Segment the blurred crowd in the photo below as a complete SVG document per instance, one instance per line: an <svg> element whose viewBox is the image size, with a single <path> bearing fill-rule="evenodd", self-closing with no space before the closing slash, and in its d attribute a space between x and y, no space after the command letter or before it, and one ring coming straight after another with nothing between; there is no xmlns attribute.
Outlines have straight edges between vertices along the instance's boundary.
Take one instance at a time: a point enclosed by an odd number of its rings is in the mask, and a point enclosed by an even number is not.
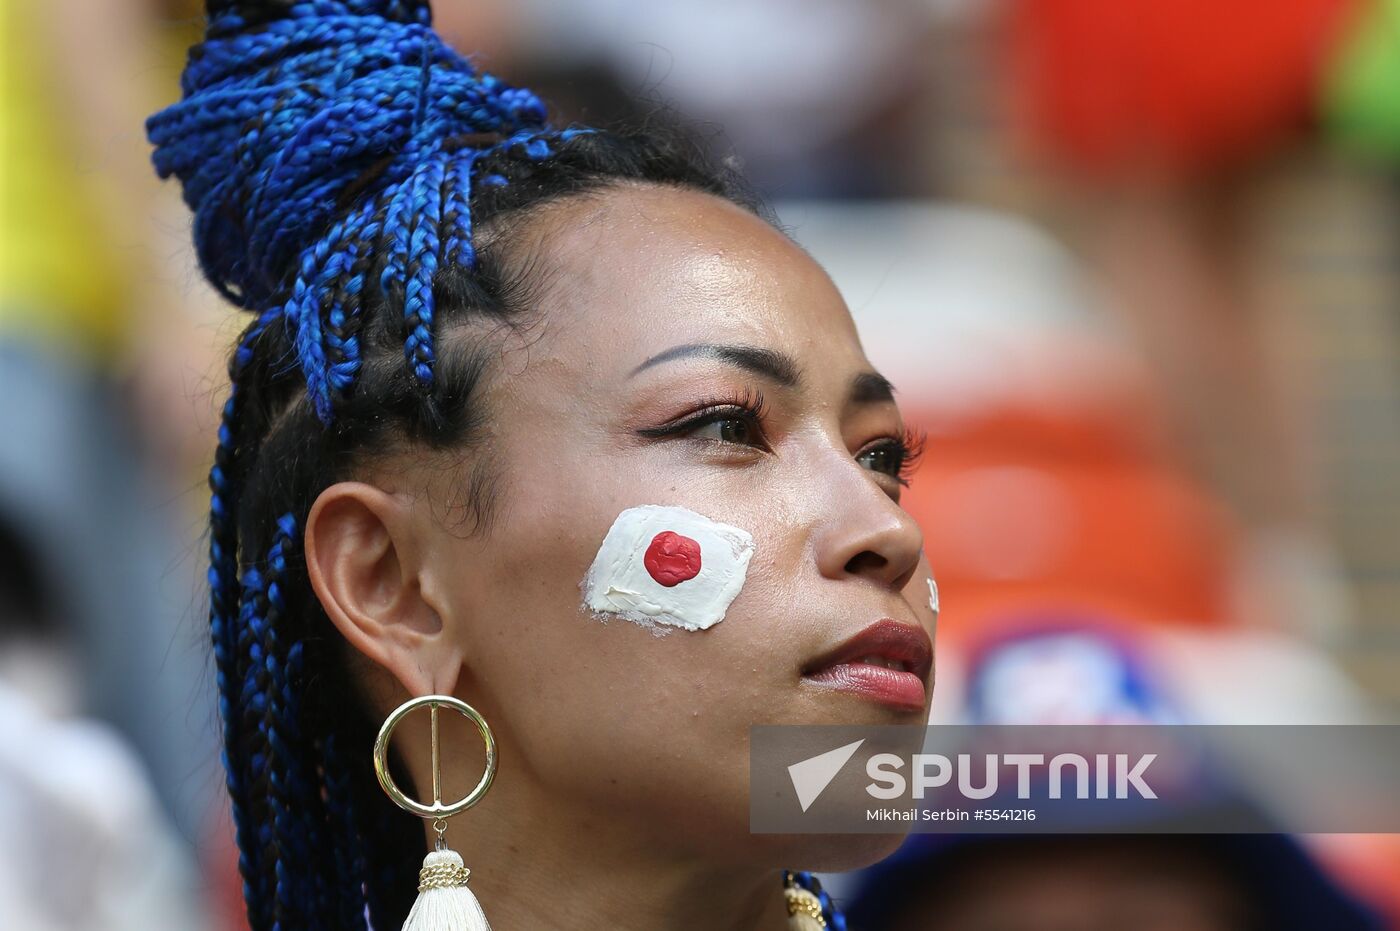
<svg viewBox="0 0 1400 931"><path fill-rule="evenodd" d="M737 157L798 240L828 268L848 299L872 362L897 384L905 419L930 431L930 449L905 501L921 522L942 598L933 722L1072 723L1169 717L1199 723L1395 723L1400 714L1400 14L1400 0L1188 0L1143 4L1098 0L435 0L437 28L493 72L535 89L567 118L607 125L674 107ZM0 774L0 928L242 928L237 873L223 801L203 588L205 486L227 349L241 322L200 280L177 189L154 178L142 122L176 96L185 53L203 28L198 0L0 0ZM1400 844L1386 835L1291 836L1229 840L915 838L885 865L823 881L870 929L1400 928Z"/></svg>

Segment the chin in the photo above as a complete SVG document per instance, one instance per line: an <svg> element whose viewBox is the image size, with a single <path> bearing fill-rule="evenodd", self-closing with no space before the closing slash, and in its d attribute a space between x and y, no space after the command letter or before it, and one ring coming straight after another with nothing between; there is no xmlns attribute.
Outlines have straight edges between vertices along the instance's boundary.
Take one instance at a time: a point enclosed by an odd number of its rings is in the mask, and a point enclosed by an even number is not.
<svg viewBox="0 0 1400 931"><path fill-rule="evenodd" d="M780 862L774 864L779 868L820 872L843 872L865 868L879 862L895 852L906 839L907 834L822 834L774 835L769 838L778 848Z"/></svg>

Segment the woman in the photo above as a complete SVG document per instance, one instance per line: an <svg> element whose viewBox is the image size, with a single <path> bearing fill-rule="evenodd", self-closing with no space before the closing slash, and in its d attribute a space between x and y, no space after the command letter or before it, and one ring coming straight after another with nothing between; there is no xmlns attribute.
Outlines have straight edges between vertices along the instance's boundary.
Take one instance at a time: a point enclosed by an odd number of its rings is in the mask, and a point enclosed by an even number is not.
<svg viewBox="0 0 1400 931"><path fill-rule="evenodd" d="M820 916L803 917L814 880L781 867L842 871L872 863L898 846L899 836L761 836L747 830L747 729L759 723L922 723L931 683L929 583L920 530L898 503L921 441L903 426L889 386L867 363L847 309L823 270L763 217L737 179L666 135L550 128L538 98L474 70L435 37L424 0L210 0L207 40L191 52L181 102L149 120L158 172L181 179L205 275L230 299L257 314L237 344L211 485L211 616L232 801L253 928L399 928L433 827L399 810L375 782L370 753L381 721L411 696L455 695L480 711L499 743L499 771L489 793L451 828L475 892L496 929L845 927L819 888ZM434 781L427 715L415 715L393 733L395 782L420 801ZM442 798L461 797L482 770L481 744L442 738ZM881 618L906 646L855 638Z"/></svg>

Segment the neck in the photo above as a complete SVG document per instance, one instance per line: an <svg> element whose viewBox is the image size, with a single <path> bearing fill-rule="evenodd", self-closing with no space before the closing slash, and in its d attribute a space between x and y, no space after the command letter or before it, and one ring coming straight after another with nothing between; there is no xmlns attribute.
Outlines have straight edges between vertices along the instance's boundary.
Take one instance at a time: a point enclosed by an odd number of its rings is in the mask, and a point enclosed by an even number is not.
<svg viewBox="0 0 1400 931"><path fill-rule="evenodd" d="M503 792L451 821L446 838L471 870L470 885L495 931L574 927L607 928L619 931L677 931L699 927L740 931L783 931L788 928L781 869L746 868L700 860L656 848L655 842L606 822L604 817L561 811L558 806L529 806ZM435 838L430 824L425 824L429 847Z"/></svg>

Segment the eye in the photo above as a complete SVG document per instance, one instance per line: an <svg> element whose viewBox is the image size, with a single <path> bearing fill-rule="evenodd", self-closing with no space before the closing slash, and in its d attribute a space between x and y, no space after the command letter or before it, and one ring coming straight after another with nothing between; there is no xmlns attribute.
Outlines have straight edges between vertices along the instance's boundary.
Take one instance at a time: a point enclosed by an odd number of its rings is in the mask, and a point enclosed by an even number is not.
<svg viewBox="0 0 1400 931"><path fill-rule="evenodd" d="M693 435L712 439L723 442L752 446L761 444L761 434L758 426L748 414L725 412L719 412L708 416L693 431Z"/></svg>
<svg viewBox="0 0 1400 931"><path fill-rule="evenodd" d="M763 424L768 409L761 393L745 391L737 395L706 399L699 410L675 423L639 430L640 435L652 437L684 436L698 438L707 443L719 443L766 449L767 443Z"/></svg>
<svg viewBox="0 0 1400 931"><path fill-rule="evenodd" d="M856 457L858 462L861 462L874 471L884 472L897 477L900 473L903 462L903 450L892 441L867 450Z"/></svg>
<svg viewBox="0 0 1400 931"><path fill-rule="evenodd" d="M915 467L923 454L927 440L927 432L905 428L898 437L887 437L857 455L855 459L874 471L882 472L893 477L903 486L908 486Z"/></svg>

